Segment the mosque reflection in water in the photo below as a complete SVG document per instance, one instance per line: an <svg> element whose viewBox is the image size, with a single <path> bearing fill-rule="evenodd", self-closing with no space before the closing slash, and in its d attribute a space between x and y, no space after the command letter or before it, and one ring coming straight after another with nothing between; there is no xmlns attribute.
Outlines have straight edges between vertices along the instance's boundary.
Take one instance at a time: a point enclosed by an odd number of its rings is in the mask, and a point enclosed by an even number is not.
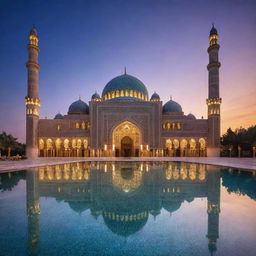
<svg viewBox="0 0 256 256"><path fill-rule="evenodd" d="M179 163L154 164L148 163L124 163L120 162L112 163L92 163L80 163L41 167L36 171L27 171L27 208L29 240L29 249L32 254L36 254L39 248L40 204L40 197L52 197L67 202L73 210L80 213L89 209L92 215L96 218L101 215L105 224L112 232L122 236L129 236L140 230L147 222L149 215L157 216L160 212L162 208L171 213L179 209L181 205L185 200L190 202L197 198L207 197L208 202L206 211L208 215L208 231L206 235L210 252L215 251L219 232L220 194L220 171L215 167L197 164Z"/></svg>

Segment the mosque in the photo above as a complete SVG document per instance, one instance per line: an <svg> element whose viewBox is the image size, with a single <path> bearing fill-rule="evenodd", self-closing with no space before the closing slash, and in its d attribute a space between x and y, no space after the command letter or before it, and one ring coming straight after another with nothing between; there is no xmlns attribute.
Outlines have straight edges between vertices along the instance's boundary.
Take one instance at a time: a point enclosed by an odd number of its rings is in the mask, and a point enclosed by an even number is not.
<svg viewBox="0 0 256 256"><path fill-rule="evenodd" d="M218 41L218 33L214 25L210 30L208 51L209 57L209 63L207 67L209 75L208 86L208 97L206 101L208 109L208 119L198 119L192 114L185 115L180 104L171 99L163 104L159 96L155 91L150 98L146 85L137 78L125 72L109 81L103 89L101 96L97 93L93 94L88 104L80 99L72 103L64 116L60 112L52 119L40 119L39 114L40 105L39 90L39 74L40 66L38 62L39 49L38 44L39 39L37 32L34 28L30 31L28 49L28 61L26 65L28 73L27 94L25 98L26 112L26 153L28 158L43 157L134 157L152 156L156 157L167 156L203 156L220 156L220 109L221 99L219 95L219 73L220 63L218 59L219 46Z"/></svg>

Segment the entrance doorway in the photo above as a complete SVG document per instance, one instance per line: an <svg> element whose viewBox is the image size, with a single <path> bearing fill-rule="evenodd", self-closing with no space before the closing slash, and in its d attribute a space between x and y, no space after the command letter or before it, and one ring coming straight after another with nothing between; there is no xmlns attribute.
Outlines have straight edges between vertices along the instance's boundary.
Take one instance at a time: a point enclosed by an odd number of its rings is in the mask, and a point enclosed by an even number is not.
<svg viewBox="0 0 256 256"><path fill-rule="evenodd" d="M112 135L112 142L113 150L115 150L115 156L118 157L128 157L139 156L140 145L142 144L142 136L141 131L139 127L133 123L129 121L124 121L116 126L113 130Z"/></svg>
<svg viewBox="0 0 256 256"><path fill-rule="evenodd" d="M126 136L122 138L121 143L121 156L124 157L131 157L132 155L133 143L132 139L128 136Z"/></svg>

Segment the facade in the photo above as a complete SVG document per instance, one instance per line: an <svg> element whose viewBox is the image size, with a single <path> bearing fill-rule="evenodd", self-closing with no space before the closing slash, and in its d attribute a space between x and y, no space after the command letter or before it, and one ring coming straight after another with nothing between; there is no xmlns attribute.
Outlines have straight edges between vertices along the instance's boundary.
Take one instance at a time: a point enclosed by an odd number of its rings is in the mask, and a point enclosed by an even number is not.
<svg viewBox="0 0 256 256"><path fill-rule="evenodd" d="M208 53L209 57L209 63L207 67L209 74L208 88L209 92L206 102L208 107L208 119L196 119L193 114L185 115L180 104L171 99L164 104L156 92L150 98L146 87L138 78L125 73L112 79L104 88L101 96L97 93L93 94L88 105L80 99L71 104L66 115L58 114L52 119L39 119L40 102L38 90L39 86L39 81L38 77L40 68L38 61L39 48L37 31L32 29L29 36L27 69L28 73L28 91L25 99L26 107L26 136L27 154L28 158L41 157L107 157L120 156L129 157L134 156L138 157L149 156L219 156L220 150L220 109L221 99L219 95L219 73L220 63L218 59L219 46L217 29L213 26L210 32Z"/></svg>

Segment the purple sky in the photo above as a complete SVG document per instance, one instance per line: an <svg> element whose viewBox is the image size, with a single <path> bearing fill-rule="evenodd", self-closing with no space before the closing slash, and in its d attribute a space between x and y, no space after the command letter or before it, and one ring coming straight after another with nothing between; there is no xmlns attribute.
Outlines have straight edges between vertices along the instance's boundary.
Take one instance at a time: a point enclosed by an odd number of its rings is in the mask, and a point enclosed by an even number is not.
<svg viewBox="0 0 256 256"><path fill-rule="evenodd" d="M206 67L208 63L208 37L212 22L214 22L220 36L220 60L222 64L220 71L220 90L223 101L222 108L222 129L223 133L229 126L233 128L256 124L256 0L184 0L152 1L148 0L92 1L44 0L21 1L0 1L0 29L1 33L0 48L0 131L11 133L24 142L25 136L25 113L24 98L26 94L26 83L27 75L25 65L27 58L27 36L34 23L38 31L40 51L39 61L41 66L40 77L41 118L52 118L59 111L63 114L67 114L68 106L80 96L87 103L96 89L100 94L109 80L122 73L126 65L128 74L138 77L147 87L150 95L156 90L164 104L172 95L172 99L180 103L186 115L191 111L197 118L206 117L207 108L205 103L208 87L208 75Z"/></svg>

